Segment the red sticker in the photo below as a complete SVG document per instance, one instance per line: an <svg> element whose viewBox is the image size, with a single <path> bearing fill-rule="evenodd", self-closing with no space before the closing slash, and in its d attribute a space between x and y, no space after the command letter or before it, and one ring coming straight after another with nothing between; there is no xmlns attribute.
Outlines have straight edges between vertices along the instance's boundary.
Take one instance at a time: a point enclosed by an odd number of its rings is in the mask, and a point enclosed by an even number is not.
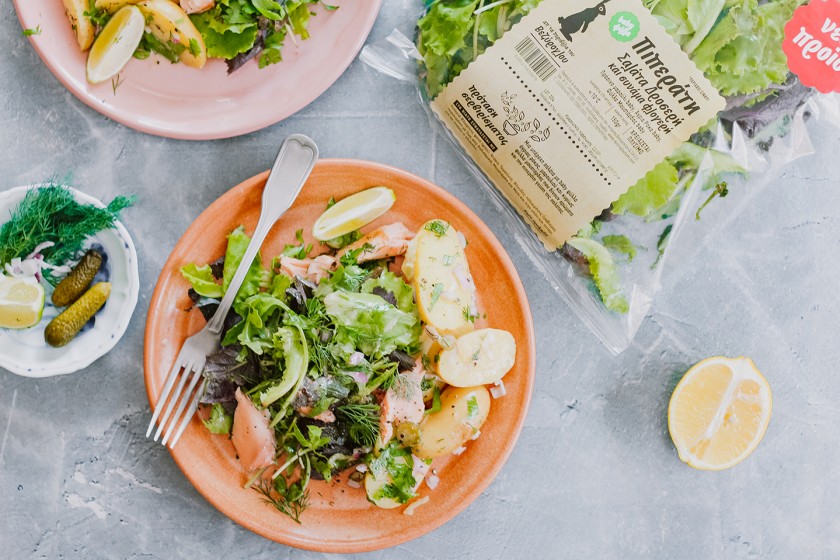
<svg viewBox="0 0 840 560"><path fill-rule="evenodd" d="M840 90L840 0L812 0L809 4L797 8L792 18L785 26L785 38L783 42L783 50L787 57L789 67L804 85L815 88L824 93Z"/></svg>

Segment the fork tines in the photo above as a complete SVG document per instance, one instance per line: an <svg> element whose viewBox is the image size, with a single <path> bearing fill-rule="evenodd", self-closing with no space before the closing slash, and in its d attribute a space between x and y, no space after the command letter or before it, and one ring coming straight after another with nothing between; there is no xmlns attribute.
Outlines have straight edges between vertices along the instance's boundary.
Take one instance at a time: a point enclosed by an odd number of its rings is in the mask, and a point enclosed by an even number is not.
<svg viewBox="0 0 840 560"><path fill-rule="evenodd" d="M169 441L169 445L172 449L186 428L197 409L200 397L204 390L205 382L198 383L202 380L203 361L199 364L192 361L185 362L180 355L168 377L155 407L154 413L146 433L148 438L160 417L153 440L157 441L162 432L164 437L160 442L165 446ZM176 391L171 392L174 386Z"/></svg>

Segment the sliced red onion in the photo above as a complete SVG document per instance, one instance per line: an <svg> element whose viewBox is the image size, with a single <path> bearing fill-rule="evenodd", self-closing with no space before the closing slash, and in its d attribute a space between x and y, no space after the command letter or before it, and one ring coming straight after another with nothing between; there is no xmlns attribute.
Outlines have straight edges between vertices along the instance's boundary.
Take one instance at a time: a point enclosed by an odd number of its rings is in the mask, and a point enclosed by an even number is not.
<svg viewBox="0 0 840 560"><path fill-rule="evenodd" d="M460 244L462 248L466 248L467 244L467 241L465 237L462 232L458 231L457 234L459 241Z"/></svg>
<svg viewBox="0 0 840 560"><path fill-rule="evenodd" d="M452 455L454 455L458 456L465 452L466 451L466 447L465 446L461 446L452 451Z"/></svg>
<svg viewBox="0 0 840 560"><path fill-rule="evenodd" d="M480 430L476 430L475 434L469 439L473 441L476 440L481 435L481 431Z"/></svg>
<svg viewBox="0 0 840 560"><path fill-rule="evenodd" d="M365 464L363 463L358 465L357 464L356 469L359 473L360 472L364 473L368 471L368 466Z"/></svg>
<svg viewBox="0 0 840 560"><path fill-rule="evenodd" d="M352 378L361 385L365 385L369 379L367 374L363 372L359 371L346 371L344 373Z"/></svg>
<svg viewBox="0 0 840 560"><path fill-rule="evenodd" d="M49 248L54 246L54 242L49 241L45 241L37 245L33 250L26 258L25 260L34 258L45 249Z"/></svg>
<svg viewBox="0 0 840 560"><path fill-rule="evenodd" d="M350 479L348 479L347 484L349 487L357 489L362 487L361 486L357 481Z"/></svg>
<svg viewBox="0 0 840 560"><path fill-rule="evenodd" d="M364 359L364 354L360 352L355 352L348 358L348 363L353 366L361 364Z"/></svg>
<svg viewBox="0 0 840 560"><path fill-rule="evenodd" d="M500 398L506 395L506 389L504 383L500 381L497 386L491 387L490 392L494 399Z"/></svg>
<svg viewBox="0 0 840 560"><path fill-rule="evenodd" d="M432 474L427 477L426 481L426 485L431 489L435 489L438 485L440 481L439 477L433 474Z"/></svg>

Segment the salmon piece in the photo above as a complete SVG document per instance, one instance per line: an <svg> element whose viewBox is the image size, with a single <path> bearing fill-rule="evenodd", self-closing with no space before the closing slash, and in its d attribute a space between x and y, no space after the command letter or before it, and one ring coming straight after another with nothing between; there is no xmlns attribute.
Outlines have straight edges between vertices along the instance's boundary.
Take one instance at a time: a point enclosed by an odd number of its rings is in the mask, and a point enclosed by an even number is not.
<svg viewBox="0 0 840 560"><path fill-rule="evenodd" d="M311 259L298 259L286 256L280 256L280 267L282 272L292 278L300 277L310 282L317 284L331 273L336 267L338 263L337 259L329 255L321 255Z"/></svg>
<svg viewBox="0 0 840 560"><path fill-rule="evenodd" d="M180 6L187 14L200 13L209 10L215 6L215 0L180 0Z"/></svg>
<svg viewBox="0 0 840 560"><path fill-rule="evenodd" d="M324 423L332 423L336 421L335 415L332 411L328 409L313 417L313 419ZM306 406L295 409L300 414L308 417L312 411L312 407Z"/></svg>
<svg viewBox="0 0 840 560"><path fill-rule="evenodd" d="M421 387L421 382L425 372L422 363L418 360L413 370L405 375L405 383L396 390L389 387L380 405L380 441L384 447L392 438L396 427L403 422L419 423L423 418L425 410Z"/></svg>
<svg viewBox="0 0 840 560"><path fill-rule="evenodd" d="M320 281L329 276L330 273L334 271L338 264L338 260L336 258L329 255L321 255L314 258L307 270L307 279L316 284L320 283Z"/></svg>
<svg viewBox="0 0 840 560"><path fill-rule="evenodd" d="M234 416L231 440L237 452L240 461L246 471L250 472L271 465L274 461L276 450L274 432L269 426L269 411L259 411L248 397L237 388L235 395L238 404Z"/></svg>
<svg viewBox="0 0 840 560"><path fill-rule="evenodd" d="M280 267L281 271L293 279L296 277L306 278L309 266L312 261L309 259L297 259L286 256L280 256Z"/></svg>
<svg viewBox="0 0 840 560"><path fill-rule="evenodd" d="M400 222L395 222L372 231L339 252L339 259L349 251L364 248L357 258L358 263L402 255L406 253L410 242L415 236L413 232Z"/></svg>

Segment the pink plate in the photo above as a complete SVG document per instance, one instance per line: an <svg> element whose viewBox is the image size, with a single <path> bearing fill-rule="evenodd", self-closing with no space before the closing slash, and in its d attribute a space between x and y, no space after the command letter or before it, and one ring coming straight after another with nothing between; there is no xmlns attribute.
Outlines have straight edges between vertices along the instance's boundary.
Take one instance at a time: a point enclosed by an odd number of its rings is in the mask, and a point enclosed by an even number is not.
<svg viewBox="0 0 840 560"><path fill-rule="evenodd" d="M212 58L200 71L156 56L145 60L131 60L121 74L121 82L115 90L111 81L93 86L85 78L86 53L80 51L60 0L14 0L18 16L24 29L42 29L39 34L30 36L30 40L41 58L60 81L77 97L92 108L127 126L152 134L180 139L205 140L230 137L252 132L280 121L309 104L334 83L352 61L363 44L377 15L382 0L331 0L340 9L328 12L321 6L312 9L318 14L310 20L310 38L296 45L287 39L281 63L260 70L254 60L228 77L224 61Z"/></svg>

